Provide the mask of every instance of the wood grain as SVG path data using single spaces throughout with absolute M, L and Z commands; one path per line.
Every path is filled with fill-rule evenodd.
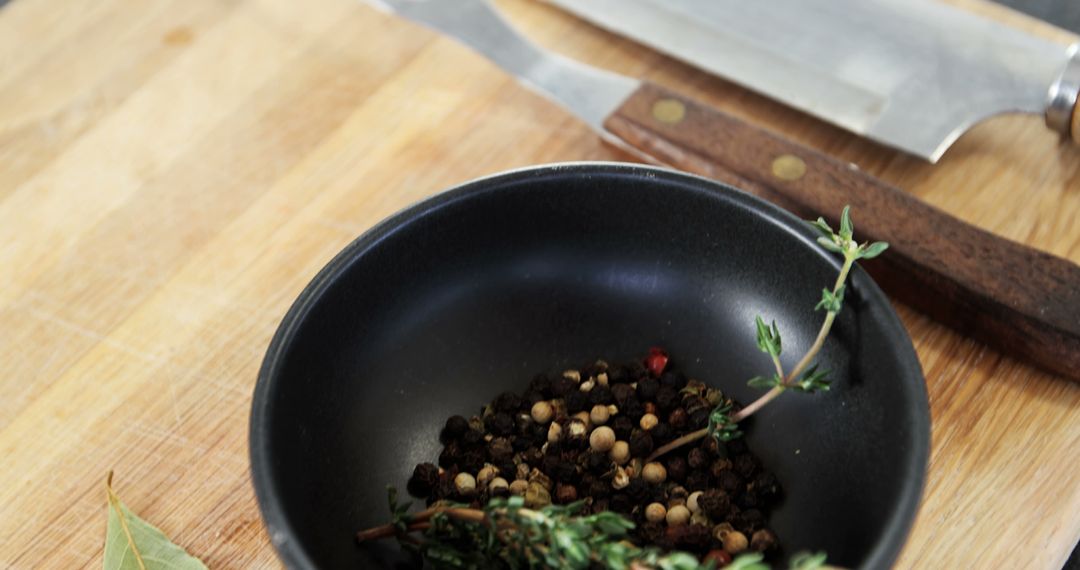
M 319 268 L 356 235 L 399 208 L 466 179 L 513 167 L 560 160 L 623 159 L 574 118 L 530 92 L 466 49 L 350 0 L 76 1 L 62 9 L 41 0 L 15 0 L 0 10 L 0 397 L 0 568 L 99 568 L 106 516 L 103 478 L 111 468 L 124 501 L 214 568 L 278 568 L 247 478 L 246 426 L 250 396 L 263 350 L 289 304 Z M 1080 387 L 1007 358 L 898 304 L 926 372 L 933 415 L 933 447 L 926 498 L 898 568 L 1059 568 L 1080 535 L 1080 481 L 1075 456 L 1080 446 Z M 978 227 L 1077 262 L 1080 251 L 1080 156 L 1031 117 L 1001 117 L 974 128 L 935 167 L 858 139 L 720 80 L 708 77 L 530 0 L 505 0 L 499 6 L 541 43 L 594 65 L 649 79 L 846 161 Z M 969 0 L 961 4 L 1044 34 L 1056 33 L 1008 11 Z
M 804 218 L 813 219 L 823 214 L 836 229 L 838 214 L 846 205 L 854 211 L 860 240 L 889 242 L 892 246 L 877 260 L 863 264 L 888 294 L 962 333 L 1047 370 L 1080 381 L 1080 265 L 997 236 L 955 218 L 856 168 L 646 81 L 605 122 L 605 127 L 626 143 L 663 164 L 726 182 L 773 202 Z

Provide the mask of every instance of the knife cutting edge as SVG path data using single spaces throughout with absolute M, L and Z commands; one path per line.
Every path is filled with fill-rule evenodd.
M 576 62 L 538 47 L 517 33 L 486 0 L 368 0 L 376 6 L 435 29 L 470 46 L 533 89 L 569 110 L 605 137 L 653 161 L 723 181 L 805 217 L 834 216 L 850 203 L 866 239 L 891 243 L 889 251 L 865 267 L 891 295 L 966 335 L 1052 371 L 1080 381 L 1080 266 L 971 226 L 849 165 L 660 87 Z

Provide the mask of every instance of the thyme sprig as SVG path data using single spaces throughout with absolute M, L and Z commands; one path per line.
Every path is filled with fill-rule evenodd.
M 822 290 L 822 297 L 814 310 L 825 310 L 825 317 L 813 344 L 786 375 L 781 361 L 782 341 L 779 329 L 774 320 L 769 326 L 759 315 L 755 320 L 758 348 L 771 357 L 775 372 L 770 376 L 756 376 L 748 381 L 749 386 L 769 391 L 747 406 L 733 413 L 730 400 L 721 403 L 711 413 L 707 427 L 680 437 L 657 449 L 645 460 L 651 462 L 671 451 L 709 435 L 720 441 L 729 441 L 742 435 L 738 423 L 754 414 L 781 394 L 789 390 L 807 393 L 829 390 L 828 372 L 812 362 L 820 351 L 843 305 L 847 277 L 856 261 L 875 258 L 889 247 L 885 242 L 859 243 L 853 239 L 853 225 L 850 215 L 850 206 L 845 206 L 842 212 L 838 231 L 834 231 L 823 218 L 807 222 L 820 234 L 816 241 L 826 250 L 841 254 L 844 260 L 833 287 Z
M 635 524 L 621 515 L 608 511 L 583 516 L 578 514 L 584 503 L 580 501 L 567 505 L 549 505 L 539 509 L 525 509 L 523 497 L 493 498 L 481 509 L 470 508 L 463 504 L 441 503 L 412 515 L 407 514 L 408 504 L 398 505 L 396 489 L 388 487 L 392 523 L 360 532 L 357 536 L 359 542 L 396 536 L 403 546 L 420 553 L 437 569 L 468 568 L 509 568 L 513 570 L 540 568 L 560 568 L 584 570 L 598 564 L 613 570 L 713 570 L 714 562 L 702 563 L 693 555 L 682 552 L 665 553 L 654 547 L 640 547 L 628 541 L 628 536 Z M 810 555 L 797 555 L 791 559 L 790 570 L 825 570 L 825 553 Z M 746 553 L 737 558 L 725 568 L 740 570 L 769 570 L 760 553 Z M 412 534 L 420 532 L 423 538 L 419 539 Z

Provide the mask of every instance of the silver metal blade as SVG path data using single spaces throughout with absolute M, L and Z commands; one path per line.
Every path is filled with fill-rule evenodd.
M 966 128 L 991 115 L 1016 111 L 1043 114 L 1049 93 L 1068 61 L 1067 48 L 932 0 L 548 0 L 588 20 L 809 113 L 880 142 L 936 161 Z
M 387 10 L 453 37 L 477 51 L 516 77 L 527 86 L 563 106 L 598 131 L 604 133 L 603 122 L 641 83 L 637 80 L 586 65 L 540 48 L 523 37 L 484 0 L 367 0 L 377 7 Z

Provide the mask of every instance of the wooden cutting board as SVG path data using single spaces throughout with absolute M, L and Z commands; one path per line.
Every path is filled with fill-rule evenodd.
M 278 321 L 306 282 L 345 244 L 388 214 L 460 181 L 510 168 L 554 161 L 628 158 L 603 145 L 583 124 L 452 42 L 351 0 L 81 0 L 60 5 L 39 0 L 15 0 L 0 10 L 0 386 L 0 568 L 99 567 L 106 519 L 104 476 L 114 468 L 117 490 L 129 505 L 214 568 L 278 567 L 249 485 L 246 440 L 250 397 L 260 360 Z M 1080 386 L 1007 359 L 898 305 L 925 369 L 933 414 L 933 446 L 926 496 L 899 568 L 1060 568 L 1080 534 Z M 1003 117 L 975 127 L 935 166 L 883 149 L 527 0 L 506 0 L 498 4 L 539 42 L 582 60 L 675 88 L 858 165 L 964 220 L 1080 263 L 1080 149 L 1061 144 L 1035 117 Z M 1050 28 L 997 7 L 970 1 L 958 3 L 1039 33 L 1054 34 Z

